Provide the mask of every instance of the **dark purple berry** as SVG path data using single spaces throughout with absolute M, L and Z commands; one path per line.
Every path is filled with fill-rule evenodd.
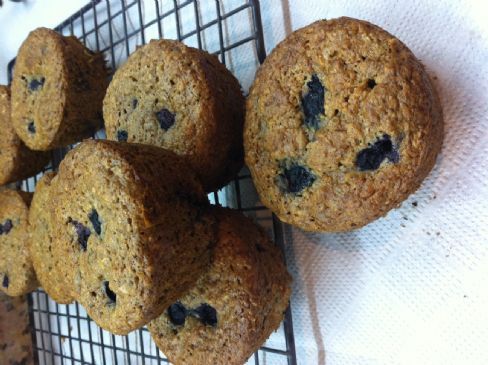
M 28 131 L 32 134 L 36 133 L 36 128 L 34 122 L 35 121 L 30 121 L 28 124 L 28 128 L 27 126 Z
M 128 138 L 128 132 L 124 130 L 118 130 L 117 133 L 117 140 L 120 142 L 126 142 Z
M 357 156 L 356 161 L 356 165 L 360 171 L 370 171 L 377 170 L 380 166 L 382 162 L 386 159 L 393 163 L 397 163 L 399 160 L 399 152 L 395 149 L 393 144 L 389 135 L 385 134 L 382 138 L 377 140 L 374 144 L 360 151 Z
M 159 123 L 160 127 L 166 131 L 167 130 L 173 126 L 175 122 L 175 114 L 171 113 L 168 109 L 164 108 L 159 111 L 155 113 L 157 119 Z
M 11 219 L 7 219 L 3 224 L 0 224 L 0 235 L 3 234 L 8 234 L 13 227 L 13 224 Z
M 372 89 L 377 85 L 374 79 L 369 79 L 368 78 L 367 83 L 368 88 Z
M 2 285 L 4 288 L 8 288 L 9 286 L 9 278 L 7 274 L 4 274 L 3 280 L 2 281 Z
M 115 304 L 116 302 L 116 294 L 110 289 L 108 281 L 104 281 L 103 284 L 104 291 L 106 295 L 109 300 L 108 304 L 111 305 Z
M 34 91 L 36 91 L 42 88 L 44 84 L 45 80 L 44 76 L 39 79 L 33 78 L 28 84 L 28 86 L 29 90 Z
M 217 324 L 217 311 L 211 306 L 205 303 L 204 303 L 200 305 L 200 306 L 193 310 L 191 310 L 191 314 L 195 317 L 199 319 L 203 324 L 212 326 L 216 326 Z
M 261 252 L 266 252 L 266 249 L 259 243 L 255 243 L 255 247 L 257 251 L 258 252 L 263 253 Z
M 173 325 L 177 326 L 181 326 L 185 324 L 186 317 L 187 315 L 187 311 L 186 309 L 181 302 L 177 302 L 173 304 L 168 308 L 168 315 L 170 320 Z
M 92 209 L 88 216 L 89 219 L 92 224 L 94 230 L 99 236 L 101 233 L 101 221 L 100 223 L 98 212 L 94 209 Z
M 69 219 L 69 223 L 73 224 L 74 225 L 77 236 L 77 241 L 83 251 L 87 251 L 87 242 L 89 237 L 91 233 L 89 229 L 81 223 L 77 221 Z
M 318 129 L 320 121 L 320 116 L 325 114 L 324 104 L 325 92 L 326 91 L 324 87 L 315 73 L 309 82 L 307 82 L 308 91 L 301 99 L 301 104 L 304 115 L 304 123 L 307 128 L 314 129 Z
M 282 173 L 279 175 L 278 182 L 281 188 L 286 192 L 295 194 L 299 193 L 313 184 L 317 177 L 308 169 L 304 167 L 297 164 L 293 164 L 290 166 L 284 168 Z

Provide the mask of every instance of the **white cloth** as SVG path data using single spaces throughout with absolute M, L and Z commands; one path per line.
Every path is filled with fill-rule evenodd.
M 446 135 L 442 151 L 435 168 L 418 191 L 400 207 L 381 219 L 358 231 L 341 234 L 308 234 L 296 229 L 286 228 L 287 253 L 290 269 L 294 277 L 293 300 L 293 314 L 298 364 L 350 365 L 355 364 L 488 364 L 488 120 L 488 6 L 482 1 L 469 1 L 311 0 L 262 0 L 261 6 L 266 47 L 268 52 L 291 31 L 320 18 L 331 18 L 344 15 L 369 20 L 400 38 L 422 61 L 434 78 L 444 109 Z M 29 30 L 41 25 L 54 26 L 82 5 L 85 1 L 49 1 L 49 10 L 43 9 L 47 2 L 32 2 L 16 11 L 8 0 L 0 12 L 0 82 L 6 82 L 5 64 L 15 55 L 18 46 Z M 232 65 L 246 88 L 252 80 L 255 65 L 244 55 Z M 239 0 L 223 0 L 224 6 L 232 8 Z M 239 24 L 230 24 L 226 34 L 237 31 Z

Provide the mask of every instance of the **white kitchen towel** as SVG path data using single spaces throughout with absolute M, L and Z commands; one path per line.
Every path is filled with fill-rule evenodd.
M 402 40 L 426 66 L 440 94 L 445 116 L 445 141 L 437 165 L 420 189 L 397 209 L 381 219 L 358 231 L 341 234 L 312 234 L 293 229 L 287 229 L 288 258 L 295 281 L 293 299 L 294 326 L 299 364 L 480 364 L 488 364 L 488 74 L 488 6 L 483 1 L 346 1 L 324 0 L 309 1 L 265 0 L 263 10 L 267 48 L 271 49 L 287 32 L 306 25 L 316 19 L 349 16 L 368 20 L 384 28 Z
M 268 52 L 290 32 L 317 19 L 349 16 L 368 20 L 386 29 L 404 42 L 426 66 L 440 94 L 445 116 L 445 140 L 437 165 L 419 190 L 400 207 L 381 219 L 358 231 L 341 234 L 309 234 L 287 226 L 286 232 L 287 254 L 290 269 L 294 277 L 293 298 L 293 315 L 298 364 L 340 365 L 359 364 L 443 364 L 488 364 L 488 98 L 488 6 L 482 1 L 305 0 L 261 0 L 261 6 L 266 47 Z M 24 21 L 11 12 L 7 16 L 0 11 L 0 44 L 3 53 L 0 64 L 2 70 L 29 30 L 40 25 L 54 26 L 73 11 L 68 9 L 61 17 L 42 17 L 42 1 L 30 2 L 21 11 Z M 230 63 L 246 88 L 250 85 L 256 66 L 252 58 L 242 54 Z M 223 6 L 231 10 L 240 0 L 222 0 Z M 226 33 L 239 32 L 239 24 L 229 24 Z M 275 364 L 271 356 L 265 363 Z M 5 75 L 2 71 L 0 79 L 5 83 Z

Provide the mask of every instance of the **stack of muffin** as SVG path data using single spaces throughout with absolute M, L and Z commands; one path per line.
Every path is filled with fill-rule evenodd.
M 342 18 L 330 21 L 319 21 L 292 34 L 278 46 L 259 70 L 246 105 L 237 80 L 214 56 L 171 40 L 156 40 L 136 50 L 115 74 L 107 89 L 105 65 L 102 56 L 85 48 L 74 37 L 63 37 L 47 28 L 33 31 L 19 50 L 11 89 L 0 88 L 0 122 L 6 132 L 0 141 L 1 184 L 37 174 L 47 161 L 46 151 L 82 140 L 105 124 L 108 140 L 85 140 L 67 154 L 56 172 L 46 172 L 38 183 L 34 195 L 10 190 L 0 192 L 0 286 L 8 295 L 23 295 L 40 285 L 58 303 L 80 302 L 97 325 L 116 334 L 125 334 L 146 324 L 158 346 L 174 364 L 242 364 L 280 324 L 290 297 L 290 280 L 280 250 L 257 225 L 237 211 L 210 205 L 205 194 L 225 186 L 238 173 L 245 157 L 262 202 L 284 221 L 312 231 L 333 232 L 359 228 L 391 210 L 416 189 L 433 166 L 442 142 L 442 113 L 436 93 L 422 65 L 400 41 L 378 27 L 355 19 Z
M 116 334 L 125 334 L 147 324 L 158 346 L 175 363 L 203 363 L 213 357 L 212 363 L 243 363 L 280 324 L 290 296 L 290 277 L 286 270 L 280 250 L 257 225 L 237 211 L 210 205 L 206 194 L 224 186 L 238 173 L 243 163 L 242 130 L 244 119 L 244 100 L 238 82 L 216 57 L 174 41 L 158 40 L 140 48 L 114 76 L 108 91 L 103 58 L 83 47 L 74 37 L 63 37 L 48 29 L 38 29 L 31 33 L 20 49 L 15 68 L 10 101 L 8 89 L 4 88 L 2 123 L 9 125 L 19 156 L 8 179 L 14 181 L 37 173 L 47 163 L 46 151 L 79 141 L 93 133 L 102 126 L 102 104 L 104 95 L 103 115 L 109 140 L 85 140 L 67 154 L 56 172 L 46 172 L 37 184 L 34 195 L 8 189 L 0 194 L 0 219 L 2 223 L 0 273 L 3 290 L 10 295 L 22 295 L 40 286 L 58 303 L 80 302 L 97 325 Z

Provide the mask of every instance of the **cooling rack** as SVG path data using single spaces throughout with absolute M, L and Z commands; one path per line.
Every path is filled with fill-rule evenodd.
M 77 36 L 90 49 L 103 52 L 113 72 L 137 47 L 154 38 L 178 39 L 191 46 L 200 48 L 216 55 L 239 78 L 244 90 L 248 89 L 256 69 L 266 57 L 260 11 L 259 0 L 164 0 L 160 1 L 126 0 L 93 0 L 55 28 L 60 34 Z M 29 295 L 29 311 L 36 363 L 44 365 L 59 364 L 165 364 L 169 362 L 155 345 L 145 327 L 124 336 L 113 335 L 97 326 L 78 303 L 63 306 L 53 301 L 41 288 Z M 212 202 L 238 209 L 251 216 L 268 229 L 278 244 L 283 247 L 283 226 L 259 201 L 248 171 L 244 169 L 231 184 L 209 196 Z M 278 330 L 249 360 L 248 364 L 296 364 L 296 358 L 291 311 L 288 307 L 283 322 Z M 51 161 L 41 174 L 16 184 L 25 191 L 34 191 L 36 184 L 42 173 L 56 169 L 67 151 L 74 146 L 52 151 Z M 8 76 L 11 80 L 15 59 L 8 64 Z M 99 131 L 93 138 L 105 138 L 104 131 Z

